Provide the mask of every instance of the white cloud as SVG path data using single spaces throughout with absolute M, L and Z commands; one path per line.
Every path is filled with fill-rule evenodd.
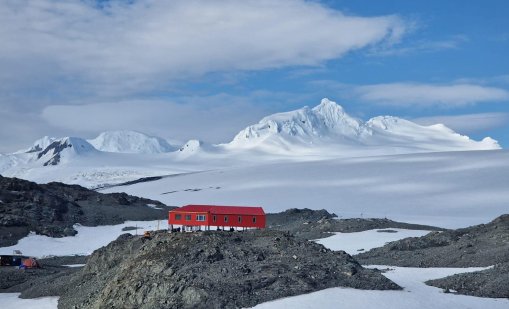
M 469 105 L 484 102 L 490 102 L 505 101 L 509 100 L 509 93 L 506 89 L 470 84 L 457 84 L 447 85 L 429 84 L 407 83 L 387 83 L 354 87 L 353 92 L 356 97 L 362 101 L 372 102 L 381 105 L 404 106 L 432 106 L 455 107 Z
M 378 46 L 374 48 L 370 51 L 369 55 L 376 56 L 394 56 L 405 55 L 419 53 L 427 53 L 440 51 L 445 50 L 456 49 L 465 43 L 469 41 L 468 37 L 464 35 L 456 35 L 446 39 L 440 40 L 420 40 L 408 42 L 403 46 L 399 45 L 397 46 L 392 45 L 386 46 Z
M 457 132 L 468 134 L 479 133 L 509 125 L 509 113 L 478 113 L 476 114 L 452 115 L 443 115 L 427 117 L 422 117 L 413 119 L 414 122 L 424 125 L 431 125 L 439 123 L 443 124 Z
M 184 142 L 190 139 L 199 139 L 214 143 L 230 141 L 236 133 L 248 125 L 257 121 L 268 113 L 263 107 L 253 103 L 254 98 L 242 98 L 224 94 L 202 97 L 187 97 L 172 101 L 152 100 L 136 100 L 79 105 L 55 105 L 44 108 L 41 117 L 50 125 L 59 129 L 62 134 L 77 131 L 81 136 L 92 137 L 102 131 L 123 129 L 135 130 L 162 137 L 175 142 Z
M 14 91 L 54 91 L 54 95 L 87 92 L 109 95 L 165 87 L 173 80 L 212 72 L 235 70 L 256 70 L 294 65 L 315 65 L 327 60 L 337 58 L 350 51 L 385 41 L 397 40 L 405 31 L 405 24 L 396 16 L 366 17 L 348 16 L 314 2 L 301 0 L 248 0 L 244 1 L 222 0 L 197 1 L 193 0 L 159 1 L 152 0 L 112 1 L 101 9 L 95 1 L 57 0 L 6 0 L 0 2 L 0 86 L 0 92 L 7 93 Z

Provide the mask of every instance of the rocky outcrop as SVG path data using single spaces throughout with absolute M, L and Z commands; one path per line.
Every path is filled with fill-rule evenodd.
M 426 284 L 442 288 L 447 292 L 483 297 L 500 298 L 509 298 L 509 262 L 496 265 L 492 268 L 481 271 L 469 273 L 458 274 L 439 279 L 427 281 Z
M 73 278 L 69 289 L 62 293 L 59 302 L 59 308 L 233 308 L 250 307 L 260 303 L 279 298 L 311 292 L 327 288 L 341 286 L 362 289 L 401 289 L 378 271 L 365 269 L 346 253 L 330 251 L 321 245 L 301 239 L 280 231 L 259 231 L 229 232 L 213 231 L 190 233 L 158 233 L 151 240 L 129 235 L 123 235 L 109 245 L 94 252 L 84 269 Z
M 287 231 L 309 240 L 322 238 L 332 236 L 334 232 L 348 233 L 359 232 L 374 229 L 399 228 L 405 229 L 437 231 L 445 230 L 437 227 L 399 222 L 387 219 L 377 218 L 362 218 L 338 219 L 336 214 L 331 214 L 325 210 L 297 209 L 290 209 L 279 213 L 267 214 L 267 227 L 277 230 Z
M 89 226 L 113 224 L 118 224 L 128 220 L 152 220 L 166 217 L 168 208 L 159 202 L 127 195 L 123 193 L 103 194 L 75 185 L 68 185 L 60 183 L 52 183 L 40 185 L 32 182 L 15 178 L 0 177 L 0 246 L 14 245 L 19 239 L 25 236 L 31 231 L 44 235 L 55 237 L 71 236 L 77 234 L 72 225 L 78 223 Z M 159 209 L 147 207 L 147 204 L 157 205 Z
M 408 238 L 387 244 L 383 247 L 377 248 L 355 256 L 362 264 L 387 265 L 418 267 L 484 267 L 509 262 L 509 215 L 503 215 L 488 223 L 460 229 L 440 232 L 434 232 L 422 237 Z

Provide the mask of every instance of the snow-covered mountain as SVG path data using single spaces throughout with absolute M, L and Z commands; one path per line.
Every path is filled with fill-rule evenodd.
M 312 108 L 306 107 L 293 111 L 271 115 L 239 132 L 229 144 L 208 145 L 198 140 L 191 140 L 179 148 L 174 148 L 163 139 L 131 131 L 113 131 L 101 133 L 97 138 L 88 141 L 75 137 L 56 138 L 45 137 L 37 141 L 27 150 L 0 156 L 0 175 L 22 178 L 38 182 L 58 181 L 81 184 L 90 187 L 109 185 L 151 176 L 187 173 L 234 166 L 256 165 L 271 162 L 317 160 L 433 152 L 501 149 L 496 141 L 488 137 L 478 142 L 455 132 L 441 124 L 422 126 L 400 118 L 388 116 L 375 117 L 365 122 L 347 114 L 341 106 L 327 99 L 323 99 L 320 104 Z
M 331 151 L 341 154 L 345 152 L 370 151 L 376 149 L 376 154 L 407 153 L 418 152 L 437 151 L 478 150 L 500 149 L 498 143 L 489 137 L 479 142 L 457 133 L 441 124 L 429 126 L 423 126 L 400 118 L 388 116 L 379 116 L 364 122 L 347 114 L 341 106 L 327 99 L 323 99 L 320 104 L 312 108 L 306 107 L 293 111 L 271 115 L 262 119 L 259 123 L 250 126 L 239 132 L 231 142 L 224 146 L 231 149 L 256 149 L 271 153 L 289 153 L 298 154 L 305 150 L 320 152 L 326 149 L 327 154 Z
M 94 139 L 89 140 L 87 141 L 98 150 L 107 152 L 130 153 L 139 153 L 150 154 L 171 152 L 176 150 L 176 148 L 172 146 L 165 140 L 159 137 L 151 136 L 135 131 L 120 130 L 118 131 L 108 131 L 102 133 Z
M 63 162 L 67 162 L 71 161 L 74 157 L 91 153 L 97 152 L 97 150 L 89 143 L 85 140 L 80 138 L 74 137 L 66 137 L 59 139 L 55 140 L 44 149 L 44 150 L 37 153 L 37 161 L 43 162 L 43 166 L 53 165 L 57 165 Z
M 179 152 L 182 154 L 189 155 L 195 154 L 202 150 L 203 150 L 204 143 L 202 141 L 193 139 L 194 140 L 190 140 L 183 145 L 183 146 L 179 148 Z
M 43 151 L 46 148 L 57 139 L 53 137 L 51 137 L 45 136 L 40 139 L 36 140 L 32 146 L 28 149 L 20 151 L 21 152 L 23 152 L 30 153 Z

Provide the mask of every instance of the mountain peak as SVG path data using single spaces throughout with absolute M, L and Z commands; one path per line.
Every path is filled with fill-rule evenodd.
M 372 150 L 376 148 L 379 153 L 399 153 L 437 151 L 500 149 L 497 142 L 489 138 L 479 142 L 457 133 L 443 125 L 423 126 L 401 118 L 390 116 L 378 116 L 364 122 L 347 114 L 342 106 L 324 97 L 318 105 L 312 108 L 306 107 L 288 112 L 273 114 L 262 119 L 258 124 L 252 125 L 241 131 L 228 145 L 229 147 L 252 148 L 256 147 L 264 151 L 278 153 L 282 152 L 298 153 L 297 149 L 303 150 L 307 153 L 313 152 L 320 153 L 320 147 L 331 149 L 335 152 L 342 153 L 348 149 L 359 152 Z
M 334 109 L 338 108 L 343 109 L 342 106 L 331 100 L 327 98 L 323 98 L 322 100 L 321 98 L 320 104 L 315 107 L 315 109 L 318 108 L 334 108 Z
M 80 138 L 74 137 L 65 137 L 60 139 L 56 139 L 43 150 L 37 154 L 37 159 L 44 161 L 44 166 L 53 165 L 57 165 L 61 162 L 63 158 L 67 159 L 70 157 L 91 152 L 96 152 L 97 150 L 89 143 L 85 140 Z
M 27 149 L 18 151 L 17 153 L 33 153 L 42 151 L 47 147 L 53 142 L 57 139 L 56 138 L 47 136 L 45 136 L 35 141 L 31 147 Z
M 125 130 L 118 130 L 114 131 L 108 131 L 100 133 L 95 139 L 88 140 L 96 149 L 107 152 L 128 153 L 164 153 L 173 151 L 176 149 L 162 138 L 154 136 L 150 136 L 140 132 Z

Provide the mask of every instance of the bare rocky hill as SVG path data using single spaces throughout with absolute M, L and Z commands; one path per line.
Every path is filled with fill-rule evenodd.
M 16 244 L 18 240 L 27 235 L 31 230 L 39 234 L 55 237 L 71 236 L 77 234 L 72 225 L 78 223 L 88 226 L 92 226 L 122 223 L 127 220 L 146 220 L 163 219 L 167 217 L 167 212 L 170 208 L 157 201 L 131 196 L 123 193 L 103 194 L 75 185 L 68 185 L 60 183 L 37 184 L 33 182 L 15 178 L 0 177 L 0 246 L 7 246 Z M 148 207 L 149 203 L 152 207 Z
M 357 259 L 364 264 L 418 267 L 482 267 L 495 265 L 500 263 L 509 262 L 509 215 L 503 215 L 488 223 L 460 229 L 440 232 L 434 232 L 422 237 L 408 238 L 390 243 L 382 247 L 373 249 L 367 252 L 356 255 Z
M 403 239 L 355 256 L 362 264 L 377 264 L 416 267 L 483 267 L 494 266 L 493 268 L 477 272 L 460 274 L 435 280 L 428 281 L 427 284 L 443 288 L 447 291 L 456 291 L 460 294 L 472 295 L 486 297 L 509 297 L 509 215 L 505 214 L 487 224 L 483 224 L 455 230 L 431 233 L 423 237 Z
M 271 213 L 267 214 L 267 228 L 290 232 L 295 235 L 309 240 L 323 238 L 331 236 L 336 232 L 347 233 L 359 232 L 374 229 L 398 228 L 416 230 L 443 231 L 444 229 L 438 227 L 423 225 L 406 223 L 394 221 L 386 218 L 360 218 L 338 219 L 336 214 L 332 214 L 325 210 L 297 209 L 293 208 L 279 213 Z
M 458 274 L 439 279 L 427 281 L 426 284 L 442 288 L 446 291 L 453 292 L 460 294 L 483 297 L 504 298 L 509 298 L 509 262 L 498 264 L 486 270 L 470 273 Z
M 59 308 L 233 308 L 250 307 L 269 300 L 340 286 L 362 289 L 394 290 L 401 288 L 375 270 L 365 269 L 346 253 L 330 251 L 321 245 L 279 231 L 260 230 L 244 232 L 229 232 L 215 231 L 188 233 L 156 233 L 150 241 L 139 236 L 123 235 L 107 246 L 95 251 L 82 270 L 57 281 L 46 282 L 24 290 L 22 297 L 41 296 L 41 285 L 47 291 L 59 290 Z

